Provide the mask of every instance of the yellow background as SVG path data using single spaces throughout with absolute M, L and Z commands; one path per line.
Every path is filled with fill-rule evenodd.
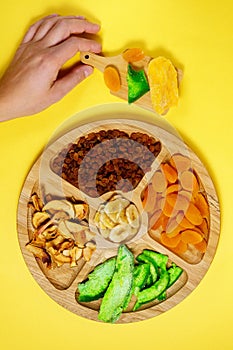
M 201 283 L 187 298 L 174 308 L 160 316 L 138 323 L 122 325 L 108 325 L 95 322 L 75 315 L 58 305 L 44 293 L 32 277 L 23 260 L 17 238 L 16 222 L 17 204 L 23 183 L 28 171 L 57 127 L 75 113 L 98 104 L 121 101 L 109 94 L 103 83 L 102 76 L 97 70 L 93 76 L 77 87 L 60 102 L 38 115 L 7 122 L 0 125 L 1 156 L 0 168 L 1 184 L 0 252 L 0 348 L 9 350 L 18 349 L 102 349 L 186 349 L 233 349 L 232 325 L 233 321 L 233 266 L 232 257 L 233 237 L 232 212 L 233 176 L 232 156 L 233 146 L 232 70 L 233 38 L 233 2 L 229 0 L 142 0 L 120 0 L 116 1 L 106 0 L 65 1 L 57 0 L 9 0 L 1 2 L 0 17 L 1 38 L 0 59 L 0 73 L 6 67 L 23 35 L 28 26 L 40 17 L 55 12 L 61 14 L 82 14 L 94 21 L 101 23 L 102 29 L 100 34 L 103 46 L 103 52 L 108 55 L 116 54 L 130 46 L 140 46 L 151 56 L 162 54 L 170 58 L 185 71 L 181 89 L 181 96 L 178 107 L 171 110 L 165 118 L 177 129 L 206 165 L 213 179 L 220 199 L 222 218 L 221 234 L 219 244 L 213 263 Z

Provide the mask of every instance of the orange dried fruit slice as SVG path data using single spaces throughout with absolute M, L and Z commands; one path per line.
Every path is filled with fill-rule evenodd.
M 156 207 L 162 209 L 163 209 L 163 208 L 165 204 L 166 197 L 161 194 L 163 193 L 157 193 L 157 198 Z
M 118 69 L 114 66 L 107 66 L 104 70 L 103 74 L 105 83 L 106 85 L 111 91 L 116 92 L 120 90 L 121 86 L 121 82 L 120 75 Z
M 190 192 L 182 189 L 182 190 L 179 191 L 179 194 L 185 197 L 189 202 L 193 201 L 193 194 Z
M 148 65 L 148 77 L 151 93 L 151 99 L 152 105 L 155 111 L 160 114 L 164 114 L 170 107 L 177 105 L 178 101 L 178 85 L 177 72 L 170 60 L 164 57 L 160 56 L 151 60 Z
M 170 203 L 166 200 L 164 205 L 162 209 L 164 214 L 168 217 L 171 217 L 173 214 L 173 216 L 175 215 L 175 211 L 173 206 L 169 204 Z
M 172 218 L 168 218 L 170 219 L 168 220 L 166 228 L 164 230 L 166 233 L 170 235 L 170 233 L 177 229 L 178 226 L 179 228 L 179 225 L 176 220 L 176 217 L 170 217 Z
M 149 223 L 149 228 L 152 228 L 154 226 L 156 230 L 156 225 L 158 225 L 157 222 L 161 216 L 162 214 L 162 210 L 160 209 L 156 211 L 155 211 L 150 218 Z
M 147 198 L 144 197 L 145 200 L 143 200 L 143 206 L 145 210 L 145 211 L 149 213 L 154 212 L 155 208 L 156 208 L 156 204 L 157 194 L 154 190 L 152 185 L 149 185 L 148 187 Z
M 154 174 L 152 178 L 152 183 L 153 187 L 156 192 L 164 192 L 166 190 L 167 186 L 167 181 L 163 173 L 159 170 L 157 170 Z
M 190 158 L 179 153 L 176 153 L 171 157 L 169 161 L 172 167 L 178 170 L 178 172 L 181 172 L 190 169 L 191 165 L 191 160 Z
M 167 195 L 166 199 L 170 206 L 171 205 L 175 210 L 179 211 L 181 210 L 185 211 L 188 208 L 189 204 L 189 202 L 187 198 L 183 196 L 178 192 L 179 193 L 172 193 L 168 195 Z
M 124 51 L 122 55 L 123 59 L 129 63 L 130 63 L 136 62 L 141 60 L 146 56 L 141 48 L 129 48 Z
M 184 213 L 186 218 L 194 225 L 201 225 L 203 218 L 198 208 L 191 202 L 189 205 L 189 206 L 185 212 Z
M 177 246 L 181 239 L 181 236 L 179 235 L 177 235 L 173 237 L 168 236 L 165 232 L 162 232 L 160 237 L 161 243 L 167 247 L 171 248 L 175 248 Z
M 196 197 L 195 200 L 195 204 L 197 208 L 198 208 L 201 213 L 203 217 L 209 220 L 209 206 L 207 201 L 205 197 L 202 193 L 199 192 Z
M 168 217 L 164 216 L 166 215 L 161 214 L 161 215 L 158 219 L 153 225 L 151 228 L 151 229 L 156 230 L 160 228 L 161 226 L 164 230 L 164 227 L 166 227 L 168 221 Z
M 172 206 L 174 208 L 178 197 L 178 193 L 171 193 L 166 196 L 166 200 L 170 206 Z
M 189 244 L 196 244 L 200 243 L 203 239 L 202 235 L 196 231 L 191 229 L 188 229 L 181 232 L 181 239 L 184 243 Z
M 161 166 L 162 169 L 166 178 L 169 183 L 175 183 L 177 180 L 177 175 L 178 177 L 177 173 L 176 169 L 175 169 L 170 165 L 167 163 L 162 163 Z
M 186 243 L 181 240 L 180 241 L 177 246 L 172 249 L 175 253 L 180 255 L 181 254 L 185 253 L 187 251 L 188 247 L 187 243 Z
M 191 192 L 195 195 L 194 196 L 198 193 L 199 189 L 199 185 L 196 177 L 194 173 L 191 169 L 190 169 L 182 172 L 179 178 L 179 181 L 183 189 L 187 191 Z
M 201 231 L 205 238 L 207 239 L 207 238 L 209 234 L 209 228 L 207 220 L 204 218 L 202 222 L 198 227 Z
M 202 241 L 194 245 L 196 249 L 202 253 L 205 253 L 207 248 L 207 243 L 205 239 L 202 240 Z
M 179 212 L 177 216 L 176 215 L 176 220 L 179 225 L 184 229 L 191 229 L 195 227 L 189 220 L 185 217 L 183 212 Z
M 181 234 L 182 230 L 184 230 L 184 228 L 179 225 L 177 225 L 172 231 L 168 231 L 168 229 L 166 229 L 166 232 L 169 237 L 171 237 L 171 238 Z
M 166 191 L 166 195 L 170 194 L 171 193 L 177 193 L 181 188 L 179 184 L 171 184 L 171 185 L 167 187 Z

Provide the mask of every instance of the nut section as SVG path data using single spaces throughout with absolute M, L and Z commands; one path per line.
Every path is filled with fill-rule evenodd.
M 110 200 L 100 205 L 96 213 L 94 218 L 94 222 L 98 228 L 99 232 L 104 238 L 112 242 L 117 243 L 121 243 L 129 240 L 136 235 L 139 229 L 140 225 L 140 216 L 137 207 L 131 202 L 127 199 L 119 195 L 114 195 Z

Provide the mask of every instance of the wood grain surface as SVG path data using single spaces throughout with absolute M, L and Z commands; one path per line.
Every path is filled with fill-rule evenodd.
M 17 221 L 18 229 L 18 238 L 22 253 L 28 268 L 39 285 L 56 302 L 77 315 L 97 321 L 99 302 L 79 304 L 75 299 L 75 295 L 78 283 L 86 278 L 88 274 L 96 265 L 117 253 L 118 244 L 108 242 L 100 237 L 96 228 L 97 248 L 89 262 L 80 261 L 79 265 L 75 268 L 65 266 L 49 271 L 39 262 L 33 256 L 25 247 L 33 232 L 28 204 L 32 192 L 36 189 L 42 193 L 50 193 L 64 197 L 69 196 L 84 200 L 90 205 L 90 218 L 104 198 L 92 198 L 62 179 L 51 170 L 51 161 L 67 144 L 74 142 L 81 136 L 86 135 L 90 132 L 96 132 L 100 130 L 118 129 L 129 133 L 137 131 L 144 132 L 160 140 L 162 147 L 160 154 L 152 165 L 152 170 L 146 175 L 135 189 L 128 193 L 123 193 L 126 197 L 131 199 L 140 209 L 142 217 L 142 224 L 138 233 L 127 245 L 136 256 L 145 248 L 154 250 L 168 255 L 170 261 L 183 268 L 184 272 L 179 280 L 169 289 L 167 299 L 162 302 L 154 302 L 135 312 L 128 311 L 123 313 L 118 322 L 123 323 L 134 322 L 153 317 L 162 313 L 178 304 L 194 290 L 206 273 L 214 257 L 217 247 L 220 230 L 220 214 L 218 198 L 211 178 L 205 167 L 196 154 L 178 137 L 158 126 L 137 120 L 117 119 L 110 119 L 94 122 L 80 126 L 67 132 L 47 147 L 32 167 L 24 183 L 19 200 Z M 207 196 L 210 213 L 210 226 L 207 250 L 198 261 L 179 256 L 148 235 L 148 228 L 147 215 L 143 210 L 140 197 L 156 169 L 166 158 L 176 152 L 190 157 L 193 168 L 200 179 Z

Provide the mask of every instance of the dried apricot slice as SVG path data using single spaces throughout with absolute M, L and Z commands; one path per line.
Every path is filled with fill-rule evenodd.
M 161 227 L 162 227 L 164 231 L 164 227 L 166 227 L 167 223 L 169 219 L 169 218 L 162 214 L 158 219 L 153 225 L 151 228 L 151 229 L 156 230 Z
M 198 227 L 201 231 L 203 234 L 205 238 L 207 238 L 209 233 L 209 229 L 207 220 L 204 218 L 202 222 Z
M 156 171 L 153 176 L 152 180 L 152 184 L 155 191 L 159 192 L 163 192 L 165 191 L 167 187 L 167 183 L 166 179 L 164 175 L 161 171 Z
M 190 169 L 191 165 L 191 159 L 188 157 L 178 153 L 176 153 L 171 157 L 169 161 L 171 165 L 172 166 L 178 170 L 178 172 L 181 172 Z
M 164 163 L 160 165 L 162 166 L 161 167 L 163 171 L 165 176 L 169 183 L 175 183 L 177 180 L 177 173 L 176 169 L 175 169 L 170 165 L 168 163 Z
M 200 243 L 203 239 L 202 235 L 196 231 L 194 230 L 188 229 L 181 232 L 181 239 L 184 243 L 191 244 L 196 244 Z
M 182 229 L 190 229 L 194 228 L 194 225 L 185 217 L 183 212 L 181 212 L 176 216 L 176 220 L 178 224 L 182 227 L 184 228 Z
M 104 70 L 103 74 L 105 83 L 106 85 L 111 91 L 116 92 L 120 90 L 121 86 L 121 82 L 120 75 L 117 68 L 113 66 L 107 66 Z
M 181 240 L 180 241 L 176 247 L 172 248 L 173 251 L 178 254 L 182 254 L 186 252 L 188 248 L 188 247 L 187 243 L 186 243 Z
M 166 191 L 166 195 L 170 194 L 171 193 L 177 193 L 181 188 L 179 184 L 171 184 L 171 185 L 167 187 Z
M 160 226 L 156 227 L 159 223 L 159 221 L 158 221 L 162 215 L 162 210 L 160 209 L 158 210 L 156 210 L 151 217 L 149 221 L 149 228 L 152 228 L 154 225 L 155 229 L 159 227 Z M 161 226 L 161 223 L 160 224 Z
M 200 251 L 201 253 L 205 253 L 205 252 L 207 248 L 207 243 L 205 239 L 202 240 L 202 241 L 194 245 L 196 249 Z
M 177 235 L 173 237 L 168 236 L 165 232 L 162 232 L 160 238 L 162 244 L 166 246 L 171 248 L 175 248 L 177 246 L 181 239 L 181 236 L 179 235 Z
M 180 235 L 180 234 L 184 228 L 179 225 L 177 225 L 176 228 L 174 228 L 171 232 L 169 231 L 170 232 L 166 231 L 166 232 L 169 238 L 170 236 L 171 238 L 176 236 L 179 235 Z
M 187 198 L 183 196 L 178 192 L 179 193 L 171 193 L 167 195 L 166 199 L 169 204 L 174 208 L 174 210 L 180 211 L 181 210 L 185 211 L 188 207 L 189 206 L 189 202 Z
M 192 224 L 196 225 L 200 225 L 202 223 L 203 219 L 203 218 L 198 208 L 191 202 L 189 205 L 188 209 L 184 212 L 185 216 Z
M 176 213 L 173 212 L 175 212 L 174 207 L 172 205 L 171 206 L 167 200 L 166 200 L 164 205 L 162 209 L 164 214 L 168 217 L 169 217 L 173 216 L 171 215 Z
M 195 199 L 195 204 L 201 213 L 204 218 L 209 219 L 209 206 L 205 197 L 202 193 L 198 193 Z
M 160 114 L 164 114 L 170 107 L 177 105 L 178 101 L 178 87 L 177 72 L 170 60 L 164 57 L 160 56 L 153 59 L 149 62 L 148 67 L 148 76 L 151 93 L 151 100 L 154 110 Z
M 143 206 L 145 210 L 145 211 L 150 213 L 154 211 L 156 206 L 157 193 L 156 193 L 151 185 L 148 188 L 148 196 L 145 202 L 143 202 Z
M 122 55 L 123 59 L 130 63 L 136 62 L 142 60 L 145 56 L 145 55 L 142 49 L 138 48 L 129 48 L 124 51 Z
M 189 169 L 182 172 L 179 178 L 180 183 L 182 187 L 184 190 L 192 192 L 194 195 L 194 196 L 198 193 L 199 189 L 199 185 L 196 177 L 193 171 Z
M 193 193 L 182 189 L 182 190 L 179 191 L 179 194 L 184 197 L 190 202 L 193 201 Z
M 170 233 L 177 229 L 178 226 L 179 228 L 179 226 L 176 220 L 176 217 L 171 217 L 173 218 L 169 218 L 169 220 L 165 229 L 163 230 L 167 232 L 166 233 L 170 235 Z M 179 234 L 179 231 L 178 232 Z
M 156 206 L 157 208 L 161 208 L 161 210 L 164 206 L 166 197 L 165 198 L 164 193 L 157 193 L 157 199 Z

